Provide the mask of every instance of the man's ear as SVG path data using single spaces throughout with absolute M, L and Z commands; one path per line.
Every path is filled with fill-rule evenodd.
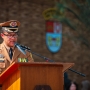
M 3 39 L 3 35 L 4 36 L 2 32 L 0 35 Z

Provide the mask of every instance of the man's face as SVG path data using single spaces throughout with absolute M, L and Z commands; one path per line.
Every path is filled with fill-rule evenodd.
M 11 32 L 13 33 L 9 32 L 11 33 L 6 32 L 2 32 L 4 33 L 1 33 L 1 37 L 3 38 L 4 42 L 7 46 L 12 47 L 16 44 L 14 43 L 17 42 L 18 35 L 16 34 L 18 33 Z

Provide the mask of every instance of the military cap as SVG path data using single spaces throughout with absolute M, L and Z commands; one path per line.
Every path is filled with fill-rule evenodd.
M 0 23 L 0 26 L 3 28 L 1 29 L 7 32 L 18 32 L 18 27 L 20 26 L 20 22 L 16 20 L 12 20 L 2 23 Z

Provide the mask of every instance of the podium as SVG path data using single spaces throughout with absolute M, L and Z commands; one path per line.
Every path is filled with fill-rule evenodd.
M 65 70 L 66 70 L 74 65 L 74 63 L 67 63 L 51 62 L 37 62 L 29 63 L 25 62 L 23 63 L 19 62 L 15 62 L 13 63 L 3 72 L 2 73 L 0 76 L 0 84 L 2 84 L 2 90 L 37 90 L 35 87 L 38 86 L 49 86 L 50 88 L 51 89 L 47 89 L 48 90 L 63 90 L 64 84 L 64 78 L 63 74 Z M 42 90 L 46 90 L 46 89 L 41 89 Z M 41 90 L 39 89 L 38 90 Z

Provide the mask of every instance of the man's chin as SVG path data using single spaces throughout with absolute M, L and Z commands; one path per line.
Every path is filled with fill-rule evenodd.
M 10 44 L 9 47 L 14 47 L 16 45 L 14 44 Z

